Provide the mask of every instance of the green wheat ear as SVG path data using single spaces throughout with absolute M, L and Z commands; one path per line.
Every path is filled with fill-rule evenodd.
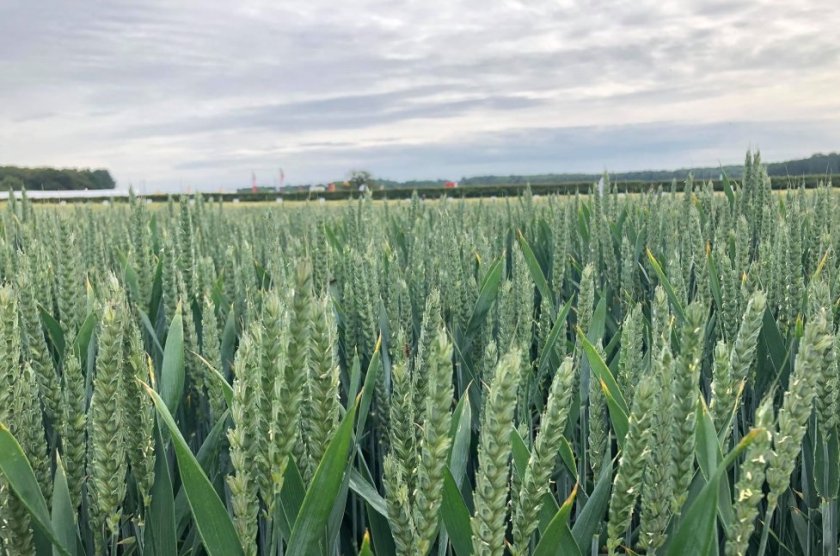
M 7 424 L 30 459 L 41 489 L 49 488 L 49 463 L 46 457 L 46 448 L 38 403 L 38 390 L 31 366 L 21 366 L 21 350 L 17 308 L 14 292 L 5 286 L 0 289 L 0 368 L 0 422 Z M 0 475 L 0 540 L 8 553 L 36 554 L 30 516 L 23 502 L 12 492 L 4 477 Z
M 417 428 L 415 434 L 419 443 L 424 420 L 426 415 L 425 408 L 425 401 L 427 397 L 427 384 L 429 377 L 425 370 L 432 364 L 433 352 L 433 343 L 439 330 L 442 326 L 440 292 L 434 288 L 426 301 L 418 344 L 412 367 L 411 376 L 415 419 L 417 419 Z
M 673 482 L 675 475 L 674 463 L 676 448 L 672 430 L 674 401 L 673 396 L 673 358 L 668 346 L 664 344 L 653 366 L 653 376 L 656 391 L 651 420 L 651 440 L 645 470 L 639 533 L 640 544 L 650 551 L 656 551 L 666 540 L 665 532 L 672 513 L 674 495 Z M 667 325 L 661 336 L 662 340 L 670 336 Z
M 481 427 L 475 493 L 475 509 L 471 522 L 473 549 L 475 554 L 483 556 L 501 556 L 504 552 L 511 450 L 510 435 L 513 425 L 518 385 L 521 375 L 521 354 L 517 349 L 505 355 L 496 366 L 487 392 Z
M 594 281 L 594 267 L 590 262 L 583 270 L 581 274 L 579 296 L 577 308 L 577 326 L 586 333 L 588 333 L 594 309 L 595 288 Z
M 128 311 L 124 309 L 124 358 L 123 373 L 125 433 L 128 460 L 144 506 L 148 508 L 151 503 L 151 489 L 154 482 L 154 407 L 151 399 L 142 388 L 141 383 L 148 383 L 154 372 L 153 365 L 144 350 L 139 329 Z
M 78 508 L 81 503 L 82 493 L 86 472 L 85 468 L 87 417 L 87 398 L 85 384 L 85 377 L 83 373 L 79 354 L 69 351 L 63 360 L 64 368 L 63 376 L 64 382 L 63 392 L 61 441 L 62 449 L 62 458 L 65 468 L 73 508 Z
M 725 341 L 719 340 L 715 346 L 712 367 L 712 375 L 710 409 L 716 430 L 720 432 L 727 424 L 734 413 L 737 393 L 730 366 L 730 347 Z
M 820 311 L 805 327 L 790 379 L 788 388 L 778 414 L 778 429 L 774 432 L 773 441 L 775 452 L 771 455 L 767 471 L 768 495 L 768 518 L 776 506 L 779 497 L 787 488 L 799 454 L 816 393 L 816 387 L 826 359 L 826 354 L 832 346 L 834 340 L 829 330 L 825 311 Z
M 35 295 L 35 290 L 29 259 L 26 255 L 19 256 L 21 267 L 20 272 L 17 277 L 18 308 L 20 313 L 21 331 L 23 341 L 22 346 L 25 358 L 29 361 L 38 380 L 39 392 L 47 417 L 54 424 L 58 426 L 62 411 L 60 383 L 45 338 Z
M 20 364 L 21 352 L 21 336 L 15 295 L 10 286 L 0 286 L 0 421 L 5 422 L 10 419 L 14 398 L 14 389 Z
M 337 333 L 333 305 L 328 295 L 315 303 L 312 325 L 312 338 L 308 360 L 308 369 L 306 389 L 306 402 L 308 410 L 303 413 L 302 427 L 307 449 L 307 461 L 310 462 L 309 471 L 310 477 L 314 472 L 314 467 L 320 462 L 329 441 L 337 428 L 340 414 L 340 372 L 337 349 Z
M 259 486 L 260 495 L 267 506 L 273 506 L 275 492 L 273 474 L 284 471 L 290 451 L 291 442 L 284 436 L 290 434 L 296 437 L 296 429 L 287 423 L 285 409 L 281 406 L 281 402 L 285 385 L 285 370 L 288 365 L 289 316 L 284 301 L 277 291 L 270 291 L 264 300 L 261 321 L 252 325 L 254 346 L 257 352 L 255 357 L 258 361 L 256 372 L 258 376 L 259 389 L 252 392 L 259 400 L 259 419 L 257 427 L 253 432 L 259 445 L 253 449 L 260 452 L 255 467 L 257 471 L 255 478 Z
M 635 394 L 635 388 L 643 370 L 644 360 L 643 356 L 644 338 L 643 314 L 641 305 L 636 303 L 626 316 L 622 327 L 621 348 L 619 359 L 618 378 L 619 386 L 628 404 L 632 405 L 632 401 Z
M 736 556 L 747 553 L 750 539 L 755 527 L 755 520 L 758 515 L 760 502 L 764 498 L 763 487 L 765 480 L 765 472 L 772 450 L 771 446 L 773 421 L 773 400 L 771 395 L 762 401 L 756 412 L 755 426 L 761 430 L 753 442 L 748 448 L 739 472 L 739 479 L 735 486 L 735 519 L 729 531 L 725 550 L 727 556 Z
M 688 306 L 685 312 L 686 316 L 681 335 L 681 351 L 676 361 L 673 383 L 674 396 L 673 419 L 673 436 L 675 440 L 673 456 L 674 464 L 674 494 L 672 512 L 678 516 L 686 499 L 690 484 L 694 474 L 695 430 L 696 410 L 699 393 L 700 371 L 705 338 L 705 329 L 707 309 L 697 301 Z
M 108 536 L 117 536 L 121 517 L 121 507 L 126 489 L 124 478 L 127 468 L 124 376 L 122 370 L 125 363 L 124 342 L 124 318 L 121 292 L 115 278 L 111 276 L 109 284 L 109 298 L 103 309 L 98 338 L 98 350 L 89 415 L 88 494 L 90 498 L 92 524 L 97 542 L 102 542 L 106 537 L 101 536 L 107 531 Z
M 747 381 L 750 377 L 750 371 L 755 358 L 758 337 L 761 329 L 766 305 L 766 297 L 763 292 L 755 292 L 747 304 L 738 333 L 735 340 L 730 360 L 731 371 L 736 381 Z
M 566 357 L 555 374 L 551 384 L 546 407 L 540 419 L 540 425 L 526 469 L 523 484 L 518 497 L 514 501 L 513 531 L 514 543 L 513 554 L 527 554 L 529 539 L 538 526 L 538 516 L 542 507 L 544 495 L 549 492 L 549 483 L 561 444 L 566 423 L 571 407 L 573 388 L 575 381 L 575 370 L 572 357 Z
M 410 554 L 416 543 L 416 532 L 414 526 L 412 513 L 414 486 L 416 479 L 418 454 L 415 441 L 413 405 L 411 383 L 405 361 L 397 361 L 392 369 L 392 382 L 393 388 L 390 407 L 391 413 L 389 437 L 390 453 L 385 457 L 383 475 L 389 519 L 398 554 Z
M 203 298 L 202 311 L 202 340 L 201 345 L 203 358 L 222 374 L 224 371 L 224 362 L 222 361 L 220 331 L 219 322 L 216 316 L 216 306 L 207 292 Z M 218 418 L 223 414 L 227 406 L 222 389 L 218 383 L 217 379 L 206 366 L 201 364 L 204 388 L 208 397 L 212 418 Z
M 652 421 L 656 403 L 656 382 L 654 376 L 644 376 L 636 389 L 631 413 L 629 417 L 629 425 L 617 472 L 614 479 L 610 503 L 607 533 L 607 550 L 612 555 L 621 543 L 622 537 L 630 524 L 636 504 L 640 497 L 643 486 L 643 479 L 652 437 Z
M 589 404 L 588 423 L 589 427 L 587 440 L 589 452 L 589 464 L 594 476 L 597 477 L 608 446 L 607 404 L 599 382 L 593 373 L 589 383 Z M 602 344 L 599 340 L 595 347 L 601 357 L 606 358 Z
M 312 294 L 311 269 L 308 263 L 300 262 L 296 270 L 295 283 L 289 315 L 288 344 L 286 365 L 283 374 L 283 386 L 275 392 L 274 404 L 281 404 L 283 434 L 291 435 L 293 442 L 289 445 L 305 477 L 309 477 L 317 464 L 309 460 L 301 434 L 301 424 L 300 409 L 306 393 L 306 383 L 313 340 L 312 331 L 316 308 Z
M 413 519 L 417 537 L 417 550 L 422 554 L 428 553 L 438 529 L 440 507 L 443 499 L 444 472 L 446 467 L 448 453 L 451 443 L 449 432 L 453 399 L 452 364 L 452 346 L 443 329 L 439 329 L 432 345 L 427 368 L 422 370 L 428 377 L 423 432 L 419 446 L 419 462 L 413 512 Z
M 261 429 L 260 386 L 259 355 L 256 350 L 259 340 L 258 327 L 243 334 L 233 367 L 234 375 L 231 415 L 234 425 L 227 433 L 230 446 L 230 458 L 234 473 L 227 477 L 227 483 L 231 493 L 231 505 L 235 527 L 245 554 L 251 556 L 256 555 L 257 521 L 259 510 L 259 483 L 254 471 L 261 472 L 260 468 L 254 465 L 263 455 L 255 449 L 267 443 L 265 439 L 258 436 Z M 257 332 L 257 338 L 253 338 L 252 332 Z
M 817 387 L 817 394 L 815 398 L 815 411 L 819 428 L 823 431 L 833 431 L 837 422 L 838 382 L 837 363 L 837 339 L 835 335 L 835 342 L 826 354 L 826 359 L 821 369 Z M 808 311 L 809 317 L 815 317 L 822 309 L 831 314 L 832 307 L 830 287 L 822 275 L 809 284 Z

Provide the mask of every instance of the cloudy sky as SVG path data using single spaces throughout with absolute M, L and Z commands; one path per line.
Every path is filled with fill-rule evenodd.
M 154 0 L 0 0 L 0 164 L 108 167 L 121 186 L 145 184 L 145 191 L 246 186 L 253 170 L 261 183 L 271 183 L 282 166 L 290 183 L 339 179 L 354 167 L 388 178 L 458 178 L 464 175 L 671 168 L 737 162 L 749 146 L 760 146 L 765 159 L 778 160 L 840 149 L 840 13 L 835 0 L 674 1 L 530 0 L 292 0 L 288 1 Z

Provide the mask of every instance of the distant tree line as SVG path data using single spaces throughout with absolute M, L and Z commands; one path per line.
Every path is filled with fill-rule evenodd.
M 373 199 L 407 199 L 416 194 L 422 198 L 432 199 L 444 196 L 451 198 L 472 198 L 515 197 L 524 193 L 525 186 L 518 184 L 498 184 L 494 185 L 477 185 L 452 189 L 441 186 L 435 187 L 421 187 L 414 189 L 403 187 L 374 188 L 368 191 Z M 327 201 L 352 199 L 367 194 L 352 188 L 343 187 L 332 190 L 323 190 L 313 191 L 306 187 L 294 187 L 279 192 L 270 187 L 253 193 L 249 187 L 234 193 L 209 194 L 210 198 L 227 201 L 235 199 L 245 199 L 250 202 L 273 201 L 278 198 L 291 201 L 302 201 L 322 198 Z M 554 195 L 572 195 L 576 192 L 583 194 L 593 191 L 593 181 L 567 182 L 558 182 L 544 184 L 530 184 L 530 194 L 543 196 Z M 644 180 L 613 182 L 617 187 L 618 193 L 642 193 L 652 191 L 666 192 L 671 190 L 672 182 L 670 178 L 666 180 Z M 790 187 L 817 188 L 823 181 L 822 176 L 810 176 L 792 178 L 776 176 L 771 177 L 771 188 L 775 190 L 784 190 Z M 145 195 L 156 202 L 165 202 L 172 197 L 165 194 Z M 721 192 L 725 190 L 723 181 L 716 179 L 710 179 L 713 189 Z M 682 191 L 682 185 L 678 180 L 675 191 Z M 833 185 L 838 186 L 840 182 L 835 179 Z
M 609 173 L 612 182 L 667 182 L 673 179 L 680 181 L 686 179 L 690 173 L 696 180 L 718 180 L 723 172 L 732 179 L 740 179 L 743 175 L 743 165 L 726 165 L 728 166 L 688 168 L 675 170 L 655 170 Z M 460 187 L 504 186 L 530 185 L 535 186 L 563 183 L 593 183 L 598 181 L 602 174 L 574 173 L 550 173 L 527 175 L 491 175 L 464 177 L 459 180 Z M 789 177 L 840 175 L 840 153 L 814 154 L 810 158 L 766 164 L 768 175 L 779 178 Z M 442 188 L 447 180 L 441 179 L 399 181 L 376 179 L 377 185 L 389 189 L 419 189 Z
M 806 159 L 796 160 L 785 162 L 767 164 L 767 168 L 769 176 L 777 176 L 781 177 L 785 176 L 820 175 L 830 175 L 835 176 L 840 175 L 840 153 L 831 153 L 827 154 L 815 154 Z M 743 169 L 741 166 L 740 170 L 742 173 Z
M 9 166 L 0 166 L 0 191 L 19 190 L 24 187 L 28 190 L 90 190 L 113 189 L 115 185 L 115 181 L 107 170 L 101 169 L 67 169 L 45 168 L 28 168 Z
M 742 177 L 744 167 L 739 164 L 720 167 L 705 167 L 674 170 L 658 170 L 610 173 L 610 180 L 619 182 L 684 180 L 690 174 L 699 180 L 719 179 L 723 171 L 731 178 L 738 179 Z M 792 177 L 830 175 L 836 176 L 840 175 L 840 153 L 814 154 L 810 158 L 766 164 L 768 175 L 772 177 Z M 478 176 L 462 179 L 459 184 L 463 186 L 508 185 L 538 185 L 571 182 L 597 182 L 601 174 L 564 173 L 562 174 L 553 174 L 494 176 Z

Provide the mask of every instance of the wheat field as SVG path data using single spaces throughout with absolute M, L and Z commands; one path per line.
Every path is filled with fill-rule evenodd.
M 519 197 L 491 200 L 404 201 L 228 206 L 201 195 L 153 206 L 133 196 L 126 205 L 43 207 L 15 195 L 3 209 L 0 256 L 0 554 L 329 555 L 837 554 L 840 471 L 838 325 L 840 208 L 828 180 L 813 192 L 794 186 L 774 195 L 758 155 L 748 154 L 743 179 L 726 181 L 724 195 L 692 180 L 640 195 L 622 195 L 619 184 L 607 184 L 604 193 L 535 199 L 526 188 Z

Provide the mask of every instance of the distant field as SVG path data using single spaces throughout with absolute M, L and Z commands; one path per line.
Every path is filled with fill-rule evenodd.
M 273 193 L 269 192 L 249 193 L 202 193 L 205 198 L 244 202 L 274 202 L 281 197 L 285 202 L 314 200 L 337 201 L 358 198 L 362 192 L 338 190 L 331 192 L 326 191 Z M 451 189 L 445 188 L 432 188 L 416 189 L 417 194 L 425 198 L 436 198 L 444 196 L 455 198 L 507 197 L 520 195 L 526 187 L 522 185 L 494 185 L 490 186 L 470 186 Z M 27 192 L 34 202 L 88 202 L 110 200 L 117 202 L 128 200 L 128 190 L 97 190 L 93 191 L 41 191 Z M 597 185 L 591 182 L 566 182 L 560 183 L 530 185 L 533 195 L 550 195 L 555 194 L 568 195 L 588 193 Z M 795 178 L 769 178 L 772 190 L 780 190 L 802 186 L 811 190 L 827 180 L 825 176 L 804 176 Z M 670 191 L 675 184 L 671 180 L 646 182 L 638 181 L 612 183 L 618 192 L 636 193 L 659 189 Z M 410 199 L 416 190 L 410 189 L 371 190 L 371 197 L 376 200 L 389 199 Z M 152 193 L 142 196 L 155 202 L 165 202 L 171 196 L 177 197 L 181 194 Z M 714 191 L 722 191 L 726 188 L 723 180 L 697 180 L 698 185 L 711 183 Z M 684 181 L 677 181 L 676 190 L 682 189 Z M 0 192 L 0 199 L 5 199 L 9 193 Z M 733 187 L 738 183 L 732 180 Z

